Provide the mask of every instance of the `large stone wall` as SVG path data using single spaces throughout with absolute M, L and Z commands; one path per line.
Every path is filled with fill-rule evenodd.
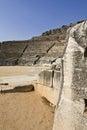
M 86 62 L 87 63 L 86 59 L 87 55 L 87 21 L 83 21 L 85 22 L 80 23 L 73 27 L 68 30 L 67 35 L 67 41 L 65 53 L 63 59 L 63 67 L 64 71 L 62 75 L 62 90 L 60 100 L 58 101 L 59 103 L 56 108 L 55 115 L 53 130 L 87 130 L 87 114 L 86 116 L 87 108 L 87 72 L 86 70 L 87 66 Z

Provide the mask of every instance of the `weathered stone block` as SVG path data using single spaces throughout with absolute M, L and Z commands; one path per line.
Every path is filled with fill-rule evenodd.
M 60 76 L 61 76 L 60 71 L 54 71 L 54 73 L 53 84 L 53 88 L 59 89 L 60 87 L 60 81 L 61 83 L 60 79 L 61 81 Z
M 51 70 L 46 70 L 44 71 L 43 71 L 39 74 L 38 79 L 38 83 L 39 83 L 46 86 L 51 87 L 53 87 L 53 71 Z
M 62 70 L 63 68 L 62 79 L 62 83 L 63 83 L 61 87 L 62 88 L 61 90 L 59 103 L 56 109 L 54 123 L 53 130 L 86 130 L 87 128 L 87 117 L 86 113 L 87 105 L 87 94 L 86 96 L 87 80 L 86 82 L 87 76 L 86 68 L 87 48 L 87 21 L 85 21 L 83 22 L 78 24 L 72 28 L 69 29 L 67 35 L 67 42 L 66 47 L 63 58 L 63 65 Z M 86 118 L 84 116 L 85 114 Z

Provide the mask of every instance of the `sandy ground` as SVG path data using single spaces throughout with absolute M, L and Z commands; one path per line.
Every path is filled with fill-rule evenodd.
M 52 130 L 54 114 L 54 111 L 52 107 L 50 107 L 36 91 L 32 91 L 34 92 L 20 93 L 12 93 L 0 94 L 0 130 Z M 34 72 L 32 71 L 33 69 L 27 70 L 27 67 L 0 67 L 0 75 L 1 77 L 5 76 L 27 75 L 36 74 L 39 72 L 35 70 L 34 71 Z
M 37 75 L 40 71 L 46 69 L 43 67 L 36 67 L 22 66 L 7 66 L 9 67 L 5 66 L 3 67 L 2 65 L 0 68 L 0 76 L 11 76 L 24 75 Z
M 44 69 L 40 67 L 36 67 L 22 66 L 7 66 L 9 67 L 5 66 L 4 67 L 0 67 L 0 86 L 0 90 L 12 89 L 17 86 L 22 86 L 32 84 L 36 82 L 38 73 L 42 70 Z M 8 85 L 1 85 L 1 84 L 5 84 L 8 83 Z

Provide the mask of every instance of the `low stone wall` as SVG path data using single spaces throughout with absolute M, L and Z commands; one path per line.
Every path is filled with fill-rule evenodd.
M 61 81 L 61 72 L 59 71 L 54 71 L 53 84 L 53 88 L 58 89 L 60 89 Z
M 53 74 L 54 76 L 53 72 L 54 74 L 53 70 L 48 70 L 50 71 L 47 70 L 45 70 L 41 72 L 38 77 L 38 83 L 42 85 L 48 86 L 49 87 L 53 87 Z
M 52 104 L 57 105 L 57 104 L 59 97 L 60 90 L 61 78 L 61 72 L 59 71 L 50 70 L 46 70 L 44 71 L 43 71 L 39 74 L 37 84 L 36 89 L 40 94 L 46 98 L 48 99 L 46 100 L 49 100 Z
M 45 86 L 46 85 L 37 84 L 36 87 L 36 91 L 37 91 L 44 97 L 49 101 L 56 106 L 56 105 L 58 101 L 58 90 L 56 89 Z

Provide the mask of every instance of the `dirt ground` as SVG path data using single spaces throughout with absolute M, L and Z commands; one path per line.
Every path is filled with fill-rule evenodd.
M 3 66 L 5 67 L 1 66 L 0 69 L 0 76 L 9 76 L 22 75 L 36 74 L 38 74 L 40 70 L 40 67 L 38 70 L 37 68 L 35 69 L 34 67 L 22 66 Z
M 35 91 L 31 92 L 21 93 L 10 93 L 0 94 L 0 130 L 52 130 L 54 114 L 54 112 L 53 108 L 49 106 L 39 94 Z M 29 70 L 27 70 L 27 67 L 6 67 L 1 67 L 0 70 L 0 74 L 1 78 L 2 76 L 24 75 L 22 74 L 26 75 L 33 74 L 32 70 L 29 74 Z

